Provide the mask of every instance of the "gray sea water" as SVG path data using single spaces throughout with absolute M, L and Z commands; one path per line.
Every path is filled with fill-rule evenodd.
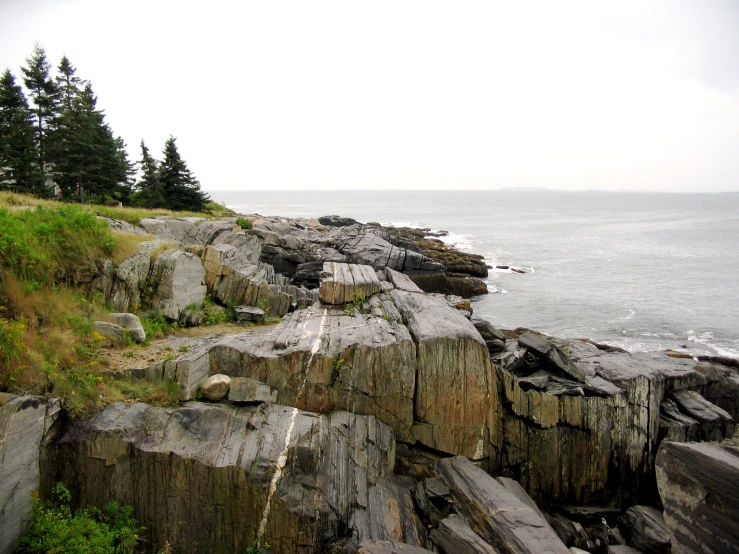
M 296 217 L 316 217 L 335 213 L 366 222 L 423 227 L 450 232 L 443 240 L 467 251 L 482 254 L 490 266 L 503 265 L 525 270 L 524 275 L 508 270 L 491 270 L 487 283 L 492 294 L 473 300 L 474 312 L 503 328 L 526 327 L 561 337 L 585 337 L 637 351 L 684 347 L 686 352 L 739 357 L 739 194 L 681 194 L 531 191 L 286 191 L 212 192 L 211 196 L 239 212 Z

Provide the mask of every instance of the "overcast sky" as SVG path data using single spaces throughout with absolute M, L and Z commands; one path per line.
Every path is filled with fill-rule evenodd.
M 124 137 L 133 159 L 138 159 L 141 138 L 158 154 L 170 133 L 177 137 L 181 153 L 206 190 L 307 189 L 495 189 L 505 187 L 541 187 L 563 189 L 698 191 L 739 190 L 739 0 L 585 1 L 354 1 L 84 0 L 0 0 L 0 68 L 9 67 L 16 75 L 38 39 L 55 67 L 66 52 L 82 78 L 90 79 L 115 133 Z

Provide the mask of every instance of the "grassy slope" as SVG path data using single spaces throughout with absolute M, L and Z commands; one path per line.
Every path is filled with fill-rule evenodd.
M 173 402 L 178 392 L 172 384 L 127 380 L 110 380 L 100 374 L 105 362 L 100 354 L 102 348 L 136 348 L 134 344 L 114 345 L 92 330 L 93 321 L 106 320 L 110 310 L 99 292 L 82 289 L 81 284 L 89 282 L 103 258 L 111 258 L 116 264 L 137 252 L 141 241 L 150 237 L 113 233 L 105 223 L 95 218 L 95 214 L 136 223 L 142 218 L 163 215 L 214 217 L 210 214 L 173 213 L 164 210 L 122 209 L 90 205 L 68 205 L 10 193 L 0 193 L 0 391 L 62 396 L 73 414 L 83 415 L 98 408 L 105 402 L 133 398 L 159 403 Z M 152 315 L 143 319 L 148 336 L 160 336 L 175 329 L 162 318 Z M 218 215 L 232 215 L 221 206 Z

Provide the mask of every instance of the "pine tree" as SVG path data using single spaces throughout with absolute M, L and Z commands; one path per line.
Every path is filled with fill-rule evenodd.
M 35 106 L 34 112 L 36 120 L 36 139 L 38 146 L 38 156 L 41 179 L 40 187 L 37 192 L 42 193 L 45 183 L 46 144 L 45 135 L 45 121 L 54 115 L 57 90 L 54 82 L 50 76 L 50 66 L 43 48 L 40 44 L 36 42 L 32 55 L 26 59 L 27 67 L 21 67 L 24 77 L 24 84 L 31 94 L 31 99 Z
M 158 163 L 150 154 L 149 150 L 142 139 L 141 143 L 142 157 L 139 163 L 139 167 L 141 171 L 141 178 L 136 184 L 137 191 L 134 200 L 137 205 L 150 208 L 159 208 L 165 206 L 164 196 L 162 194 Z
M 0 187 L 21 192 L 30 192 L 37 189 L 40 181 L 40 174 L 37 169 L 37 154 L 34 142 L 34 130 L 32 118 L 27 101 L 20 86 L 16 85 L 15 78 L 7 68 L 0 79 Z
M 60 72 L 58 101 L 59 111 L 52 120 L 49 133 L 50 157 L 54 161 L 55 179 L 67 196 L 82 201 L 86 199 L 104 202 L 109 198 L 126 201 L 131 192 L 132 166 L 128 160 L 125 145 L 120 137 L 115 137 L 110 127 L 105 121 L 104 113 L 97 108 L 97 100 L 90 83 L 76 78 L 74 68 L 65 56 L 59 67 Z
M 199 182 L 192 174 L 178 152 L 174 137 L 170 136 L 166 142 L 163 153 L 164 158 L 160 167 L 160 179 L 163 194 L 167 208 L 175 210 L 203 211 L 209 199 L 208 195 L 201 191 Z

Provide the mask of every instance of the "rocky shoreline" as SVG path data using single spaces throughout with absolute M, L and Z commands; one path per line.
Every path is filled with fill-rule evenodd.
M 182 403 L 174 408 L 114 403 L 86 421 L 68 421 L 58 401 L 3 395 L 0 401 L 0 528 L 0 553 L 14 551 L 30 512 L 30 490 L 47 494 L 55 482 L 64 481 L 78 503 L 100 505 L 110 500 L 132 505 L 153 546 L 184 552 L 241 552 L 253 546 L 274 552 L 444 552 L 517 554 L 531 552 L 739 552 L 739 450 L 731 440 L 739 410 L 739 372 L 730 359 L 677 357 L 664 352 L 634 354 L 584 340 L 561 340 L 523 329 L 503 331 L 474 316 L 468 298 L 485 292 L 486 265 L 478 255 L 460 253 L 418 230 L 388 228 L 336 216 L 314 219 L 269 218 L 250 214 L 251 229 L 241 229 L 233 218 L 210 221 L 188 218 L 143 219 L 138 227 L 110 219 L 110 226 L 122 232 L 152 235 L 139 252 L 116 266 L 109 259 L 90 282 L 122 314 L 147 305 L 183 325 L 198 324 L 195 306 L 207 295 L 224 305 L 239 307 L 244 318 L 279 317 L 281 322 L 244 333 L 204 337 L 173 359 L 120 372 L 179 383 Z

